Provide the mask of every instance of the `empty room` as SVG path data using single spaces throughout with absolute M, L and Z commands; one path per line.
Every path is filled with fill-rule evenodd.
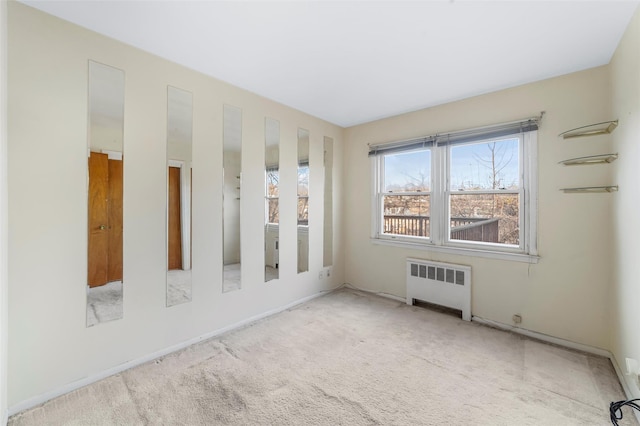
M 57 1 L 0 1 L 0 425 L 636 425 L 640 419 L 640 219 L 640 9 L 638 1 Z

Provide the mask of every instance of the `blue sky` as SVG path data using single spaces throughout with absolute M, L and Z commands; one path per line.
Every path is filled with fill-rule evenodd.
M 491 144 L 482 143 L 454 146 L 451 150 L 451 189 L 479 187 L 491 190 Z M 421 180 L 421 176 L 426 176 L 426 183 L 430 184 L 431 160 L 431 152 L 427 150 L 385 156 L 385 181 L 387 189 L 392 189 L 393 186 L 402 187 L 412 182 L 416 183 Z M 495 157 L 496 169 L 500 170 L 498 178 L 502 186 L 507 187 L 518 184 L 519 154 L 518 139 L 496 140 Z
M 387 190 L 397 189 L 397 187 L 403 187 L 412 181 L 411 176 L 418 177 L 422 175 L 427 178 L 427 188 L 430 183 L 431 161 L 431 153 L 428 149 L 423 151 L 418 151 L 385 156 L 385 184 Z
M 490 143 L 457 146 L 452 148 L 451 163 L 451 189 L 467 188 L 479 186 L 479 187 L 491 189 L 492 185 L 491 177 L 492 173 Z M 507 187 L 518 184 L 519 154 L 517 139 L 510 139 L 495 142 L 495 158 L 496 170 L 500 170 L 498 177 L 502 187 Z

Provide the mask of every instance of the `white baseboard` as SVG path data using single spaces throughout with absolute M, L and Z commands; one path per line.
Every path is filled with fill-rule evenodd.
M 501 329 L 523 335 L 550 343 L 569 348 L 612 359 L 612 354 L 607 350 L 579 343 L 533 331 L 487 319 L 476 316 L 472 316 L 472 321 L 481 324 Z
M 509 331 L 561 346 L 608 358 L 611 362 L 620 383 L 622 387 L 627 400 L 633 399 L 634 397 L 615 357 L 610 351 L 592 346 L 582 344 L 521 328 L 490 320 L 475 316 L 473 316 L 472 321 L 485 325 Z M 639 423 L 640 421 L 640 412 L 636 410 L 632 410 Z
M 608 358 L 611 360 L 627 396 L 630 397 L 630 393 L 626 384 L 622 378 L 620 369 L 612 353 L 607 350 L 587 345 L 574 342 L 560 338 L 529 330 L 513 326 L 495 321 L 476 316 L 472 316 L 472 321 L 485 325 L 496 328 L 517 333 L 550 343 L 569 348 Z M 401 297 L 385 293 L 377 292 L 370 290 L 359 288 L 349 283 L 345 283 L 338 288 L 348 288 L 406 303 L 406 299 Z
M 335 290 L 327 290 L 308 296 L 285 305 L 248 318 L 230 325 L 179 343 L 105 370 L 28 399 L 9 407 L 8 412 L 4 413 L 5 421 L 3 424 L 7 424 L 8 417 L 42 404 L 50 400 L 129 369 L 185 348 L 201 341 L 213 338 L 281 312 L 326 294 Z
M 404 298 L 390 294 L 387 293 L 377 292 L 370 290 L 359 288 L 353 285 L 348 283 L 344 283 L 343 285 L 338 288 L 348 288 L 359 291 L 372 294 L 390 299 L 401 302 L 406 303 L 406 298 Z

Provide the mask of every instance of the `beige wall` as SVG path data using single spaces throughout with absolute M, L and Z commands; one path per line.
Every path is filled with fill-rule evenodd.
M 111 151 L 118 152 L 122 152 L 123 143 L 122 138 L 123 138 L 122 129 L 109 128 L 97 125 L 92 125 L 89 130 L 90 134 L 90 140 L 89 149 L 94 152 Z
M 310 273 L 296 274 L 296 162 L 297 128 L 310 129 L 311 164 L 322 165 L 323 136 L 332 136 L 340 152 L 343 129 L 65 22 L 15 2 L 9 2 L 9 132 L 10 228 L 9 238 L 10 264 L 9 349 L 8 404 L 15 411 L 69 384 L 279 307 L 344 282 L 341 252 L 336 248 L 332 278 L 317 279 L 322 266 L 323 174 L 311 172 L 312 194 L 320 194 L 311 207 L 312 224 L 310 238 Z M 125 70 L 124 197 L 124 319 L 85 328 L 87 232 L 87 63 L 90 59 Z M 165 247 L 167 84 L 193 92 L 193 302 L 165 308 Z M 222 113 L 225 102 L 243 109 L 243 134 L 244 140 L 242 217 L 243 285 L 240 291 L 222 294 Z M 280 279 L 264 285 L 264 116 L 272 117 L 280 122 L 282 148 L 280 254 L 283 259 Z M 340 192 L 334 204 L 336 246 L 341 246 Z M 342 159 L 337 157 L 334 168 L 336 187 L 342 183 Z
M 610 287 L 614 297 L 611 310 L 612 324 L 612 351 L 618 363 L 624 370 L 625 358 L 629 357 L 640 361 L 640 332 L 638 328 L 640 324 L 640 263 L 637 258 L 640 251 L 640 169 L 639 165 L 640 149 L 640 8 L 632 20 L 611 62 L 613 105 L 612 117 L 619 119 L 619 127 L 613 132 L 614 150 L 619 152 L 620 157 L 616 164 L 615 180 L 620 186 L 620 191 L 615 198 L 615 213 L 614 218 L 615 230 L 615 251 L 613 269 L 616 275 L 615 286 Z M 637 381 L 627 376 L 626 383 L 635 398 L 640 397 Z
M 7 3 L 3 1 L 0 4 L 0 424 L 5 424 L 7 419 L 7 365 L 8 299 L 7 248 L 8 215 L 7 198 L 7 110 Z
M 345 162 L 350 166 L 344 182 L 346 194 L 345 213 L 347 281 L 356 287 L 405 297 L 405 259 L 410 256 L 472 266 L 472 315 L 512 325 L 512 314 L 522 314 L 522 328 L 601 348 L 608 348 L 608 300 L 611 287 L 611 205 L 616 194 L 563 194 L 558 188 L 610 184 L 612 167 L 602 166 L 566 167 L 557 163 L 564 159 L 608 152 L 612 144 L 608 137 L 595 137 L 590 140 L 565 141 L 556 136 L 563 131 L 610 118 L 609 67 L 600 67 L 594 69 L 476 97 L 350 128 L 345 131 Z M 532 264 L 423 251 L 371 244 L 370 240 L 371 168 L 367 153 L 367 143 L 378 143 L 516 120 L 538 115 L 546 110 L 538 136 L 539 176 L 538 264 Z

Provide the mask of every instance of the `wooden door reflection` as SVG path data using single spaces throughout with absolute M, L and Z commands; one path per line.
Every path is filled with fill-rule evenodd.
M 169 167 L 169 191 L 168 235 L 169 240 L 168 245 L 168 270 L 182 269 L 182 250 L 181 197 L 181 184 L 180 179 L 181 169 L 177 167 Z
M 88 232 L 88 287 L 97 287 L 110 282 L 122 280 L 123 261 L 122 257 L 122 208 L 123 204 L 122 161 L 108 158 L 108 154 L 91 152 L 88 160 L 89 176 L 89 209 Z

